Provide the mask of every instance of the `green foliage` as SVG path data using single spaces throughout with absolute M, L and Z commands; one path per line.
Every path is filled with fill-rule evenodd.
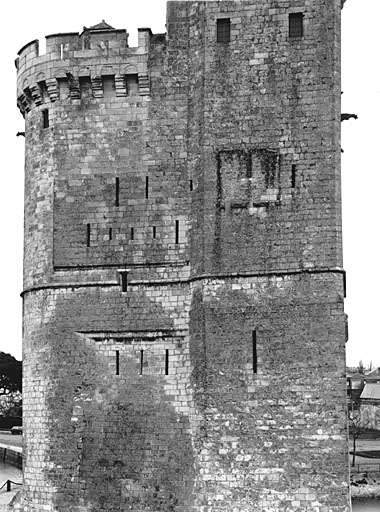
M 7 395 L 17 391 L 22 392 L 22 362 L 15 359 L 12 355 L 0 351 L 0 395 Z
M 22 417 L 22 396 L 19 390 L 5 395 L 0 396 L 0 417 Z

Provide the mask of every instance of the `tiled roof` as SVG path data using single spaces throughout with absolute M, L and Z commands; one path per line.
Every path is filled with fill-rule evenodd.
M 100 30 L 115 30 L 114 27 L 111 26 L 106 23 L 105 20 L 102 20 L 102 22 L 93 26 L 89 27 L 89 30 L 93 31 Z
M 380 384 L 376 384 L 371 383 L 367 384 L 366 384 L 360 397 L 362 399 L 380 400 Z

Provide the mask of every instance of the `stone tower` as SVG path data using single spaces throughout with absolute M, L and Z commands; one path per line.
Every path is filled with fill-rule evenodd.
M 48 35 L 46 55 L 39 55 L 37 40 L 20 49 L 18 61 L 18 103 L 26 121 L 26 163 L 24 301 L 24 402 L 25 462 L 24 489 L 14 510 L 64 512 L 221 512 L 350 511 L 345 394 L 345 355 L 344 274 L 342 267 L 340 177 L 340 0 L 254 0 L 250 1 L 168 2 L 167 34 L 152 34 L 150 29 L 139 29 L 139 47 L 128 47 L 128 34 L 103 23 L 76 33 Z

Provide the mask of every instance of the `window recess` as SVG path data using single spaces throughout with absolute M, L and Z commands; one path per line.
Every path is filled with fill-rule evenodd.
M 217 42 L 220 43 L 226 43 L 230 42 L 230 19 L 228 18 L 217 19 Z
M 299 13 L 290 13 L 289 16 L 289 37 L 294 38 L 296 38 L 303 37 L 304 33 L 303 26 L 303 18 L 304 16 L 302 12 L 297 12 Z

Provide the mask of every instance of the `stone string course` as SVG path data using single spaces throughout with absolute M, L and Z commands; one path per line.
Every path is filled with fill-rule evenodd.
M 138 48 L 128 47 L 128 33 L 103 25 L 75 33 L 48 35 L 46 55 L 39 55 L 38 40 L 27 44 L 18 54 L 18 105 L 26 121 L 24 312 L 24 486 L 12 509 L 21 512 L 291 512 L 350 512 L 345 395 L 345 286 L 342 265 L 340 180 L 340 0 L 271 1 L 167 2 L 167 34 L 152 34 L 150 29 L 140 29 Z M 304 37 L 289 38 L 288 17 L 293 12 L 303 12 Z M 216 19 L 230 18 L 231 42 L 216 42 Z

